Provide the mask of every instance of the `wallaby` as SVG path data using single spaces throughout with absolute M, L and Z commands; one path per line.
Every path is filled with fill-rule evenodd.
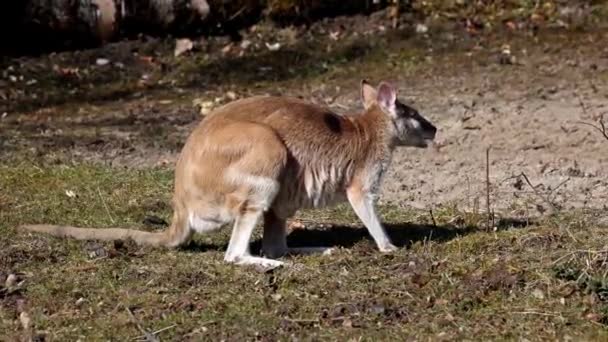
M 118 228 L 84 228 L 50 225 L 25 225 L 20 227 L 26 230 L 79 239 L 116 240 L 129 238 L 142 245 L 176 247 L 188 242 L 193 233 L 209 233 L 233 221 L 233 231 L 223 260 L 233 263 L 276 267 L 285 263 L 274 259 L 289 253 L 327 252 L 332 249 L 323 247 L 288 248 L 286 241 L 286 220 L 301 208 L 319 208 L 347 200 L 369 232 L 381 252 L 388 252 L 396 250 L 386 233 L 376 213 L 374 204 L 382 177 L 390 163 L 394 148 L 400 146 L 427 147 L 435 138 L 436 128 L 416 111 L 398 100 L 396 88 L 386 82 L 381 82 L 376 90 L 366 80 L 361 80 L 361 95 L 364 111 L 355 115 L 340 115 L 322 107 L 294 98 L 267 96 L 256 96 L 234 101 L 218 108 L 204 118 L 187 139 L 176 164 L 173 203 L 174 214 L 170 227 L 161 233 Z M 249 251 L 250 239 L 255 226 L 263 217 L 262 257 L 252 256 Z

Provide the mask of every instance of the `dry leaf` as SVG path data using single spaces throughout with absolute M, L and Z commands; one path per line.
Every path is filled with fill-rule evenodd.
M 277 51 L 281 48 L 281 44 L 277 42 L 278 43 L 269 44 L 267 41 L 265 44 L 268 49 L 268 50 L 273 51 Z
M 184 39 L 177 39 L 176 42 L 174 52 L 174 56 L 177 57 L 193 49 L 194 45 L 192 41 L 191 40 L 187 38 L 182 38 Z
M 9 274 L 5 281 L 5 288 L 10 289 L 17 285 L 17 278 L 15 274 Z
M 544 299 L 545 297 L 544 292 L 542 290 L 538 289 L 534 289 L 532 293 L 533 296 L 538 299 Z
M 24 330 L 29 331 L 31 326 L 31 320 L 27 312 L 24 311 L 20 313 L 19 319 L 21 324 Z
M 99 58 L 97 59 L 96 60 L 96 64 L 100 66 L 104 66 L 109 64 L 110 62 L 110 60 L 105 58 Z

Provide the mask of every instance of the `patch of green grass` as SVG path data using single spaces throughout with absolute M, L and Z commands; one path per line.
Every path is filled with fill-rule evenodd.
M 380 210 L 392 238 L 404 248 L 391 255 L 380 254 L 348 206 L 302 212 L 297 217 L 306 227 L 293 230 L 288 239 L 292 245 L 335 245 L 343 247 L 331 256 L 303 256 L 287 258 L 293 265 L 266 273 L 223 263 L 222 256 L 230 229 L 217 235 L 198 237 L 191 246 L 173 251 L 140 248 L 129 242 L 119 243 L 82 242 L 16 232 L 13 227 L 22 223 L 48 222 L 90 226 L 126 226 L 141 229 L 159 229 L 142 223 L 148 214 L 169 220 L 173 173 L 166 169 L 127 170 L 96 165 L 42 166 L 25 162 L 0 168 L 0 285 L 11 274 L 17 275 L 16 285 L 0 289 L 0 330 L 9 341 L 26 335 L 19 318 L 23 311 L 31 318 L 31 334 L 53 340 L 125 340 L 142 335 L 136 324 L 151 332 L 166 328 L 157 335 L 163 340 L 275 340 L 295 337 L 316 340 L 491 339 L 601 339 L 608 338 L 605 284 L 607 234 L 577 213 L 518 228 L 506 223 L 495 233 L 476 228 L 482 217 L 458 212 L 454 207 L 435 210 L 435 224 L 426 213 L 384 205 Z M 259 230 L 253 250 L 259 248 Z M 67 196 L 68 189 L 77 197 Z

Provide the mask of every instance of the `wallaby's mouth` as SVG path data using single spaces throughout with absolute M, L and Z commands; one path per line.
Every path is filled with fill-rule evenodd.
M 421 141 L 424 146 L 422 147 L 427 147 L 433 144 L 434 141 L 436 136 L 436 131 L 435 129 L 431 131 L 426 131 L 422 133 Z
M 432 138 L 423 138 L 419 140 L 418 140 L 416 144 L 412 145 L 415 147 L 422 148 L 428 148 L 433 143 L 434 139 Z

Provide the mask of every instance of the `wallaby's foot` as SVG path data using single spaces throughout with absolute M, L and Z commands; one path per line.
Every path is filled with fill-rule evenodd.
M 314 254 L 331 255 L 336 249 L 332 247 L 294 247 L 288 249 L 288 254 L 295 255 L 307 255 Z
M 382 246 L 378 246 L 380 252 L 385 253 L 391 253 L 397 251 L 399 248 L 396 246 L 390 243 L 389 243 Z
M 251 265 L 260 267 L 266 270 L 272 269 L 286 265 L 286 263 L 281 261 L 266 258 L 262 257 L 248 256 L 242 256 L 233 259 L 235 260 L 225 260 L 234 263 L 238 265 Z

